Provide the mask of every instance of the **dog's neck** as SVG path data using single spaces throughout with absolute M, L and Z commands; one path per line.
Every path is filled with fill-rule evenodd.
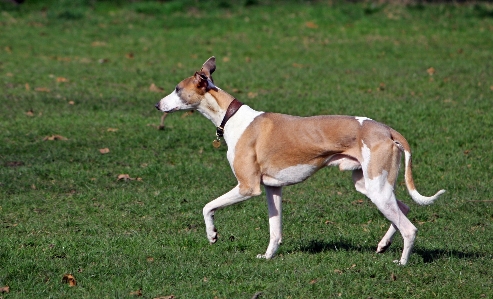
M 215 90 L 211 89 L 205 94 L 203 99 L 197 108 L 200 113 L 213 122 L 216 127 L 220 126 L 223 119 L 230 104 L 235 98 L 226 92 L 218 88 Z

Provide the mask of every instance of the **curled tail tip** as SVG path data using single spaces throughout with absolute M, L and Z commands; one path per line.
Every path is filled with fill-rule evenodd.
M 434 195 L 429 197 L 423 196 L 416 191 L 418 190 L 413 190 L 411 193 L 411 197 L 412 197 L 414 201 L 420 205 L 430 205 L 444 193 L 447 191 L 443 189 L 439 191 Z

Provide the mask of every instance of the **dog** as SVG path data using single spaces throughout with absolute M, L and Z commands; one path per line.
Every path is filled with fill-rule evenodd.
M 431 197 L 422 196 L 416 189 L 412 175 L 410 146 L 402 135 L 390 127 L 365 117 L 330 115 L 303 117 L 257 111 L 242 103 L 226 92 L 216 86 L 211 75 L 216 69 L 215 57 L 211 57 L 203 65 L 201 70 L 177 84 L 174 91 L 159 101 L 155 106 L 159 111 L 169 113 L 181 110 L 197 110 L 216 125 L 216 138 L 213 143 L 217 147 L 222 137 L 228 146 L 227 158 L 238 183 L 233 189 L 205 205 L 203 212 L 207 236 L 211 244 L 217 241 L 218 235 L 214 223 L 214 213 L 218 210 L 261 194 L 261 185 L 264 186 L 268 204 L 270 239 L 266 252 L 258 257 L 268 259 L 274 256 L 282 240 L 281 217 L 282 187 L 302 182 L 324 166 L 338 166 L 341 171 L 350 170 L 356 190 L 368 197 L 392 224 L 377 246 L 377 253 L 384 253 L 391 244 L 396 230 L 400 232 L 404 241 L 401 259 L 393 261 L 403 266 L 407 263 L 415 240 L 417 229 L 406 216 L 410 207 L 395 198 L 394 187 L 398 175 L 402 152 L 405 160 L 405 184 L 412 199 L 421 206 L 433 203 L 446 190 L 441 190 Z

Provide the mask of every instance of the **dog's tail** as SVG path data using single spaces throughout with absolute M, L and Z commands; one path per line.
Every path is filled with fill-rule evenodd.
M 399 133 L 391 128 L 391 135 L 395 143 L 400 150 L 404 152 L 405 158 L 405 183 L 409 193 L 413 200 L 420 205 L 427 205 L 431 204 L 441 195 L 447 191 L 442 189 L 434 195 L 429 197 L 421 195 L 416 189 L 412 175 L 412 165 L 411 152 L 410 147 L 406 139 Z

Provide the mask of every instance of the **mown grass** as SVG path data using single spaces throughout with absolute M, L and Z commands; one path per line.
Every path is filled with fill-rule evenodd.
M 145 298 L 174 295 L 178 298 L 250 298 L 259 291 L 263 298 L 487 298 L 493 296 L 492 171 L 493 22 L 490 5 L 428 5 L 410 6 L 308 3 L 244 2 L 104 2 L 32 1 L 17 7 L 1 2 L 0 42 L 0 287 L 9 286 L 11 292 L 0 294 L 4 298 L 126 298 L 139 289 Z M 410 218 L 420 231 L 409 266 L 400 268 L 391 262 L 400 256 L 402 243 L 399 235 L 388 253 L 377 255 L 373 251 L 389 225 L 375 207 L 354 190 L 349 174 L 333 169 L 323 170 L 305 183 L 284 189 L 284 242 L 277 257 L 268 261 L 255 259 L 268 244 L 267 208 L 262 196 L 216 213 L 216 221 L 221 238 L 213 247 L 207 244 L 201 211 L 204 204 L 236 185 L 225 156 L 226 148 L 212 149 L 215 128 L 199 114 L 174 114 L 167 117 L 165 130 L 157 130 L 161 116 L 152 106 L 186 76 L 191 75 L 212 54 L 218 59 L 215 83 L 255 109 L 302 115 L 329 114 L 363 115 L 386 123 L 406 136 L 414 151 L 414 178 L 421 193 L 429 195 L 444 187 L 448 192 L 432 206 L 422 208 L 411 202 L 400 179 L 396 195 L 411 206 Z M 65 273 L 72 273 L 78 282 L 75 288 L 61 282 Z M 42 140 L 51 135 L 61 135 L 68 140 Z M 116 180 L 119 174 L 128 174 L 133 180 Z M 149 88 L 153 83 L 165 91 L 153 92 Z M 103 148 L 111 150 L 105 155 L 98 151 Z

